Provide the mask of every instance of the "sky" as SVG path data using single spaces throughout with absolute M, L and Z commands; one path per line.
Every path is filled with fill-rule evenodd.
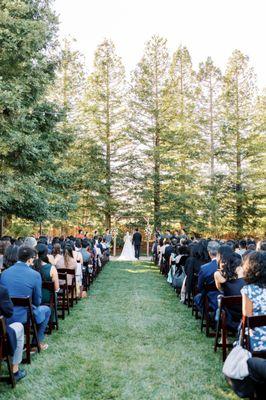
M 238 49 L 248 55 L 257 75 L 258 88 L 266 87 L 266 25 L 265 21 L 266 11 L 266 0 L 260 0 L 55 0 L 54 9 L 59 16 L 60 26 L 60 38 L 71 36 L 76 39 L 75 47 L 84 54 L 88 68 L 92 67 L 94 51 L 99 43 L 105 38 L 109 38 L 113 40 L 116 46 L 117 52 L 122 58 L 128 72 L 132 71 L 142 56 L 145 43 L 154 34 L 158 34 L 168 39 L 168 46 L 171 54 L 181 45 L 187 46 L 192 58 L 194 69 L 210 55 L 218 67 L 225 71 L 227 61 L 234 49 Z

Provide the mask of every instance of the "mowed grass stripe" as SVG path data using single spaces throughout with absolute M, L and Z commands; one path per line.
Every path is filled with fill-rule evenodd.
M 127 263 L 113 261 L 106 266 L 92 287 L 88 298 L 79 302 L 68 318 L 60 323 L 60 330 L 47 339 L 50 348 L 34 359 L 31 366 L 26 366 L 28 377 L 13 390 L 4 384 L 0 384 L 0 399 L 24 399 L 50 400 L 64 399 L 109 400 L 113 399 L 130 400 L 185 400 L 236 399 L 226 384 L 221 372 L 220 354 L 213 354 L 212 340 L 201 335 L 199 329 L 199 321 L 195 321 L 191 316 L 191 311 L 179 303 L 173 291 L 166 283 L 155 266 L 148 262 Z

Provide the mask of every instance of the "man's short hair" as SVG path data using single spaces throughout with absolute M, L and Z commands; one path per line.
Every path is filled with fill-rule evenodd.
M 138 227 L 136 227 L 135 230 L 138 231 Z
M 35 249 L 31 247 L 27 246 L 21 246 L 18 252 L 18 261 L 27 262 L 29 259 L 34 258 L 37 256 L 37 253 Z
M 209 253 L 213 256 L 216 256 L 218 252 L 219 244 L 217 241 L 210 241 L 207 246 L 207 249 Z
M 239 245 L 242 249 L 247 248 L 247 244 L 246 240 L 243 239 L 239 241 Z

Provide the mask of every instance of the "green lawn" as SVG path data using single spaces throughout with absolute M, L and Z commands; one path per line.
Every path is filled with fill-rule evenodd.
M 228 387 L 221 373 L 221 355 L 213 352 L 213 341 L 200 333 L 199 322 L 191 318 L 191 310 L 179 303 L 175 294 L 152 264 L 147 262 L 133 263 L 110 262 L 105 268 L 91 288 L 89 298 L 81 301 L 67 319 L 61 322 L 60 331 L 48 338 L 49 348 L 34 359 L 31 366 L 27 366 L 28 377 L 13 390 L 4 384 L 0 384 L 0 399 L 21 399 L 51 400 L 64 399 L 109 400 L 113 399 L 130 400 L 185 400 L 236 399 Z

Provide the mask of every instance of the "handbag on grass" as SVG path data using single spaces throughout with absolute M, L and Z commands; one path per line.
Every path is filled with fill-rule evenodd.
M 232 349 L 225 361 L 222 372 L 223 371 L 224 375 L 232 379 L 237 379 L 242 380 L 249 375 L 247 360 L 251 357 L 251 353 L 238 344 Z

